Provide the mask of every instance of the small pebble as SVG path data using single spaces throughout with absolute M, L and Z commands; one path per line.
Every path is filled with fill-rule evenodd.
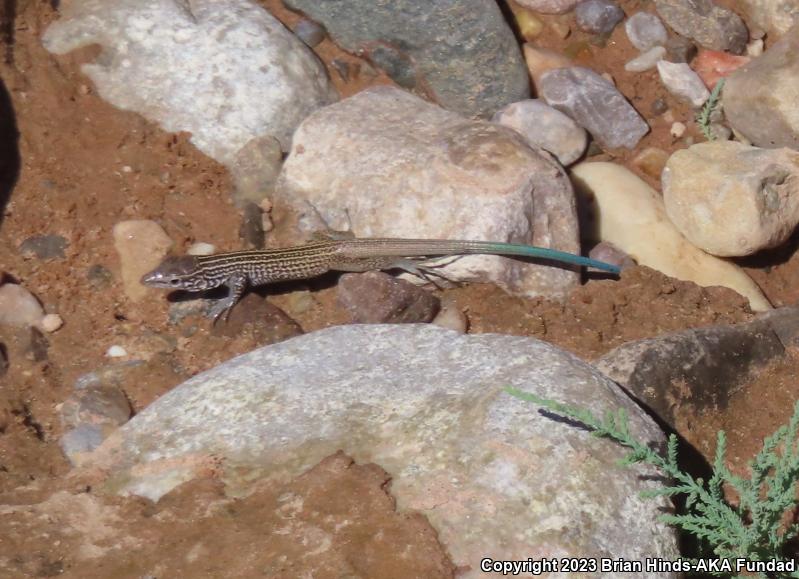
M 56 314 L 46 314 L 40 324 L 41 329 L 47 333 L 51 333 L 56 331 L 61 328 L 63 324 L 63 320 L 60 315 Z
M 108 357 L 115 358 L 124 357 L 128 355 L 127 351 L 122 347 L 118 345 L 113 345 L 107 349 L 106 356 Z
M 760 56 L 764 51 L 764 43 L 762 38 L 760 39 L 756 39 L 749 43 L 746 48 L 746 52 L 747 56 L 754 58 Z
M 190 246 L 187 250 L 187 254 L 192 255 L 211 255 L 216 252 L 216 248 L 213 244 L 202 242 L 196 242 Z
M 595 34 L 608 36 L 613 30 L 624 18 L 624 12 L 614 0 L 585 0 L 577 5 L 574 11 L 577 25 L 581 30 Z
M 90 284 L 95 289 L 102 289 L 107 287 L 113 279 L 112 273 L 105 267 L 99 264 L 96 264 L 89 267 L 86 274 Z
M 686 63 L 691 61 L 697 53 L 697 48 L 691 41 L 683 37 L 675 36 L 668 39 L 665 45 L 667 50 L 666 59 L 671 62 L 682 63 Z
M 644 12 L 638 12 L 630 17 L 625 24 L 625 31 L 631 43 L 641 52 L 646 52 L 655 47 L 665 45 L 668 39 L 668 35 L 667 31 L 659 17 L 653 14 Z
M 657 116 L 665 113 L 668 109 L 668 105 L 663 98 L 658 98 L 653 101 L 650 109 L 653 116 Z
M 544 28 L 544 24 L 532 11 L 520 8 L 514 11 L 514 16 L 521 35 L 526 41 L 530 41 L 540 36 Z
M 657 63 L 658 72 L 664 85 L 670 93 L 688 102 L 693 106 L 698 108 L 709 98 L 710 94 L 702 79 L 685 63 L 674 63 L 662 60 Z
M 7 283 L 0 287 L 0 325 L 7 325 L 19 327 L 32 326 L 38 326 L 41 322 L 45 315 L 43 310 L 37 299 L 26 289 L 22 285 Z
M 628 254 L 611 243 L 606 241 L 602 241 L 592 248 L 589 253 L 589 258 L 616 265 L 622 269 L 626 269 L 637 265 L 636 261 Z
M 35 257 L 41 259 L 62 259 L 65 257 L 64 252 L 68 244 L 67 240 L 59 235 L 47 234 L 45 235 L 35 235 L 25 240 L 20 244 L 19 249 L 23 256 L 30 257 Z
M 666 49 L 662 46 L 655 46 L 637 57 L 627 62 L 624 67 L 628 72 L 642 72 L 656 67 L 658 62 L 663 59 L 666 54 Z
M 345 60 L 341 59 L 333 59 L 330 64 L 335 69 L 342 80 L 346 82 L 349 81 L 352 75 L 351 72 L 351 67 L 350 63 Z
M 326 32 L 323 26 L 316 22 L 309 19 L 301 19 L 296 25 L 293 30 L 294 34 L 308 46 L 312 47 L 316 46 L 323 41 L 326 36 Z
M 450 329 L 462 334 L 467 332 L 468 326 L 468 319 L 464 313 L 452 303 L 446 302 L 441 307 L 441 309 L 431 323 L 444 328 Z
M 673 123 L 670 129 L 670 134 L 675 138 L 680 138 L 685 133 L 686 129 L 686 125 L 683 123 L 678 121 Z

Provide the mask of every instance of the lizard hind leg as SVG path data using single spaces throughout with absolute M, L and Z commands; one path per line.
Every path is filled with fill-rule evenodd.
M 442 281 L 459 287 L 459 282 L 448 277 L 435 269 L 448 264 L 431 265 L 427 265 L 411 259 L 405 258 L 393 262 L 388 269 L 399 269 L 415 276 L 430 284 L 434 285 L 437 289 L 445 289 L 445 286 L 440 283 Z

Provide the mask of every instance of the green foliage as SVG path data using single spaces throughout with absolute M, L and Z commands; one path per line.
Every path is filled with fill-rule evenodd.
M 799 533 L 799 524 L 785 524 L 786 517 L 793 514 L 797 504 L 797 481 L 799 477 L 799 445 L 797 441 L 799 426 L 799 401 L 795 405 L 792 419 L 764 440 L 762 449 L 749 464 L 750 478 L 738 477 L 730 471 L 725 462 L 726 440 L 724 432 L 719 431 L 712 475 L 708 481 L 693 477 L 678 467 L 678 442 L 675 434 L 669 435 L 665 457 L 634 438 L 630 433 L 627 415 L 623 408 L 607 413 L 601 420 L 588 410 L 566 405 L 512 388 L 507 388 L 508 392 L 517 397 L 537 404 L 555 413 L 578 421 L 591 429 L 593 435 L 611 439 L 630 450 L 621 463 L 625 465 L 640 463 L 655 466 L 672 480 L 661 488 L 643 492 L 648 497 L 684 495 L 685 499 L 684 514 L 661 515 L 662 520 L 697 537 L 708 553 L 720 558 L 743 558 L 754 562 L 786 558 L 786 543 Z M 737 504 L 732 504 L 725 496 L 725 488 L 737 496 Z M 798 572 L 788 575 L 782 577 L 799 577 Z
M 696 120 L 703 134 L 708 141 L 714 141 L 717 137 L 710 131 L 711 116 L 718 105 L 721 92 L 725 82 L 725 78 L 721 78 L 714 87 L 708 99 L 703 106 L 699 114 L 697 115 Z

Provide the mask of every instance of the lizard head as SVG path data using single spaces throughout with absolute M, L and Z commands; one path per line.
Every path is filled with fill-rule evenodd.
M 219 285 L 210 282 L 201 273 L 196 256 L 187 255 L 183 256 L 172 256 L 165 258 L 157 268 L 146 274 L 141 279 L 141 283 L 147 286 L 160 288 L 180 290 L 199 291 L 210 289 Z

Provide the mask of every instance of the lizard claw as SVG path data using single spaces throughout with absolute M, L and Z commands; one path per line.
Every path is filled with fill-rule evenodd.
M 231 298 L 223 298 L 214 303 L 209 310 L 208 317 L 212 319 L 212 325 L 216 324 L 221 316 L 227 324 L 233 305 Z

